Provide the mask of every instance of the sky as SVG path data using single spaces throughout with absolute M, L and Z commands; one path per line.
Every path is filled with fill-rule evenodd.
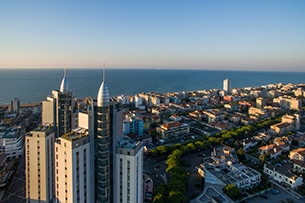
M 47 1 L 30 0 L 24 1 L 12 0 L 8 1 L 0 1 L 0 68 L 63 68 L 66 63 L 68 68 L 101 68 L 105 62 L 107 68 L 155 68 L 229 70 L 262 70 L 285 71 L 305 71 L 305 1 L 301 0 L 221 0 L 194 0 L 186 1 L 174 0 L 118 1 L 114 0 L 84 1 Z

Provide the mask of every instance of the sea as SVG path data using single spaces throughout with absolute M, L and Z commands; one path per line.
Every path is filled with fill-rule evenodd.
M 105 69 L 105 78 L 109 91 L 111 97 L 122 95 L 135 95 L 142 92 L 156 92 L 160 93 L 175 92 L 192 91 L 214 89 L 222 89 L 224 79 L 229 79 L 231 83 L 231 88 L 257 87 L 269 84 L 281 83 L 285 84 L 292 83 L 296 84 L 305 83 L 305 72 L 278 72 L 238 71 L 206 70 L 184 70 L 162 69 Z M 21 103 L 38 103 L 44 100 L 47 96 L 52 94 L 52 90 L 58 90 L 62 79 L 64 75 L 64 70 L 60 69 L 0 69 L 0 104 L 8 104 L 15 98 L 19 98 Z M 103 79 L 103 69 L 67 69 L 66 74 L 70 88 L 74 97 L 82 98 L 89 96 L 96 97 L 101 83 Z

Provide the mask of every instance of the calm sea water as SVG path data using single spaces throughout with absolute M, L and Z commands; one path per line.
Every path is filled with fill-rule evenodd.
M 147 69 L 143 70 L 135 69 L 128 70 L 124 69 L 106 69 L 105 74 L 110 96 L 117 96 L 122 94 L 129 95 L 134 95 L 141 92 L 159 92 L 161 93 L 181 91 L 193 91 L 207 89 L 222 89 L 223 80 L 227 78 L 231 81 L 232 88 L 238 87 L 239 88 L 251 86 L 259 86 L 268 84 L 281 82 L 285 84 L 290 83 L 305 83 L 305 72 L 260 72 L 238 71 L 219 71 L 197 70 L 171 70 Z M 45 99 L 47 95 L 50 95 L 53 89 L 59 89 L 63 74 L 63 70 L 56 69 L 28 70 L 0 70 L 0 104 L 8 104 L 13 98 L 18 97 L 22 103 L 31 103 L 40 102 Z M 102 70 L 92 69 L 67 69 L 67 76 L 69 85 L 75 97 L 82 97 L 91 96 L 96 97 L 100 85 L 102 80 Z

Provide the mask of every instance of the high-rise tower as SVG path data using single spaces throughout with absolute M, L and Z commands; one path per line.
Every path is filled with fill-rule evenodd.
M 85 202 L 89 203 L 92 202 L 91 189 L 91 182 L 90 154 L 90 137 L 88 129 L 82 128 L 79 127 L 64 135 L 56 139 L 54 148 L 55 150 L 55 192 L 56 202 L 64 202 L 68 203 L 81 202 Z
M 54 179 L 54 142 L 55 136 L 53 124 L 47 123 L 43 123 L 37 128 L 26 134 L 25 139 L 25 160 L 26 194 L 26 203 L 53 202 L 54 194 Z
M 110 100 L 108 88 L 106 84 L 104 79 L 99 89 L 97 97 L 97 104 L 96 125 L 95 148 L 95 193 L 95 201 L 98 202 L 108 203 L 112 202 L 112 186 L 111 182 L 112 174 L 111 166 L 112 162 L 112 138 L 110 132 Z
M 117 176 L 115 184 L 116 190 L 116 195 L 114 195 L 115 201 L 113 202 L 122 203 L 126 203 L 130 202 L 137 203 L 143 203 L 143 144 L 139 141 L 135 141 L 131 139 L 127 136 L 121 136 L 116 145 L 116 167 L 115 171 L 117 172 L 116 176 Z
M 229 79 L 225 79 L 223 82 L 223 90 L 227 92 L 228 93 L 230 93 L 231 89 L 231 85 Z
M 72 129 L 72 92 L 70 91 L 68 81 L 66 77 L 66 70 L 59 89 L 60 90 L 53 90 L 52 92 L 52 96 L 47 97 L 47 100 L 43 102 L 42 118 L 42 122 L 52 122 L 56 128 L 56 137 L 59 137 L 66 133 L 70 132 Z

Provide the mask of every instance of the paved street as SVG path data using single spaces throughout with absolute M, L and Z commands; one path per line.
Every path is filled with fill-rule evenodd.
M 305 201 L 304 199 L 300 199 L 302 200 L 296 198 L 279 187 L 275 188 L 281 192 L 278 194 L 272 194 L 269 192 L 265 194 L 267 198 L 260 197 L 258 196 L 248 200 L 245 201 L 248 203 L 255 203 L 259 202 L 260 203 L 287 203 L 291 202 L 296 203 L 304 203 Z

